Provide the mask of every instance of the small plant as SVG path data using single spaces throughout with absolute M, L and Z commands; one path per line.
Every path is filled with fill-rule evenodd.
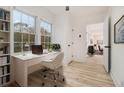
M 52 44 L 52 50 L 55 51 L 60 51 L 61 47 L 60 48 L 60 44 Z

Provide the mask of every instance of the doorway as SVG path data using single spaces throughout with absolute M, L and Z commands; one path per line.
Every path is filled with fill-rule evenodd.
M 87 25 L 86 32 L 87 30 L 86 34 L 87 32 L 87 50 L 88 48 L 87 53 L 89 55 L 103 55 L 103 23 L 98 23 L 96 24 L 91 24 Z
M 104 19 L 104 23 L 93 24 L 87 25 L 87 48 L 89 53 L 89 46 L 93 48 L 90 48 L 93 50 L 91 51 L 90 51 L 93 56 L 97 56 L 96 55 L 100 57 L 100 55 L 102 59 L 101 63 L 102 62 L 105 68 L 106 72 L 110 72 L 111 64 L 111 46 L 110 37 L 111 39 L 110 33 L 111 35 L 110 30 L 110 24 L 109 26 L 110 22 L 109 17 L 106 17 L 105 21 Z

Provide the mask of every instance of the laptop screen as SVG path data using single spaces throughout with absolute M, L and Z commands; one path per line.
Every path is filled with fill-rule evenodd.
M 32 45 L 32 54 L 43 54 L 43 50 L 42 45 Z

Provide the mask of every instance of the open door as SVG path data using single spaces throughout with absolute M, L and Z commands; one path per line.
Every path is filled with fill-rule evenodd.
M 110 32 L 109 19 L 109 17 L 107 16 L 104 22 L 104 29 L 103 36 L 104 40 L 103 38 L 104 50 L 103 54 L 104 56 L 104 65 L 107 72 L 110 72 L 110 63 L 111 61 L 110 58 L 111 60 L 110 56 L 111 58 L 110 54 L 111 50 L 110 52 L 111 46 L 110 37 L 111 39 Z

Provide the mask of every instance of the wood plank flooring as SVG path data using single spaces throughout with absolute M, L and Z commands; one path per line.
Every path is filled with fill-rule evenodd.
M 73 62 L 68 65 L 69 66 L 64 66 L 63 69 L 63 73 L 65 77 L 66 81 L 65 85 L 63 86 L 68 87 L 113 87 L 114 85 L 112 80 L 110 76 L 105 70 L 103 64 L 103 56 L 94 56 L 92 57 L 86 57 L 88 58 L 84 61 L 86 62 Z M 38 79 L 38 83 L 40 81 L 40 77 L 36 77 L 34 81 L 37 81 Z M 40 86 L 40 84 L 35 83 L 35 86 Z M 32 81 L 33 79 L 35 77 L 30 77 L 30 79 L 32 78 Z M 14 87 L 15 86 L 17 85 L 10 85 Z M 29 79 L 30 84 L 31 82 Z
M 86 60 L 86 62 L 73 62 L 66 67 L 64 67 L 64 75 L 66 78 L 66 86 L 73 87 L 113 87 L 114 85 L 112 80 L 110 76 L 105 70 L 103 64 L 102 60 L 103 62 L 102 56 L 95 56 L 93 57 L 88 57 Z

